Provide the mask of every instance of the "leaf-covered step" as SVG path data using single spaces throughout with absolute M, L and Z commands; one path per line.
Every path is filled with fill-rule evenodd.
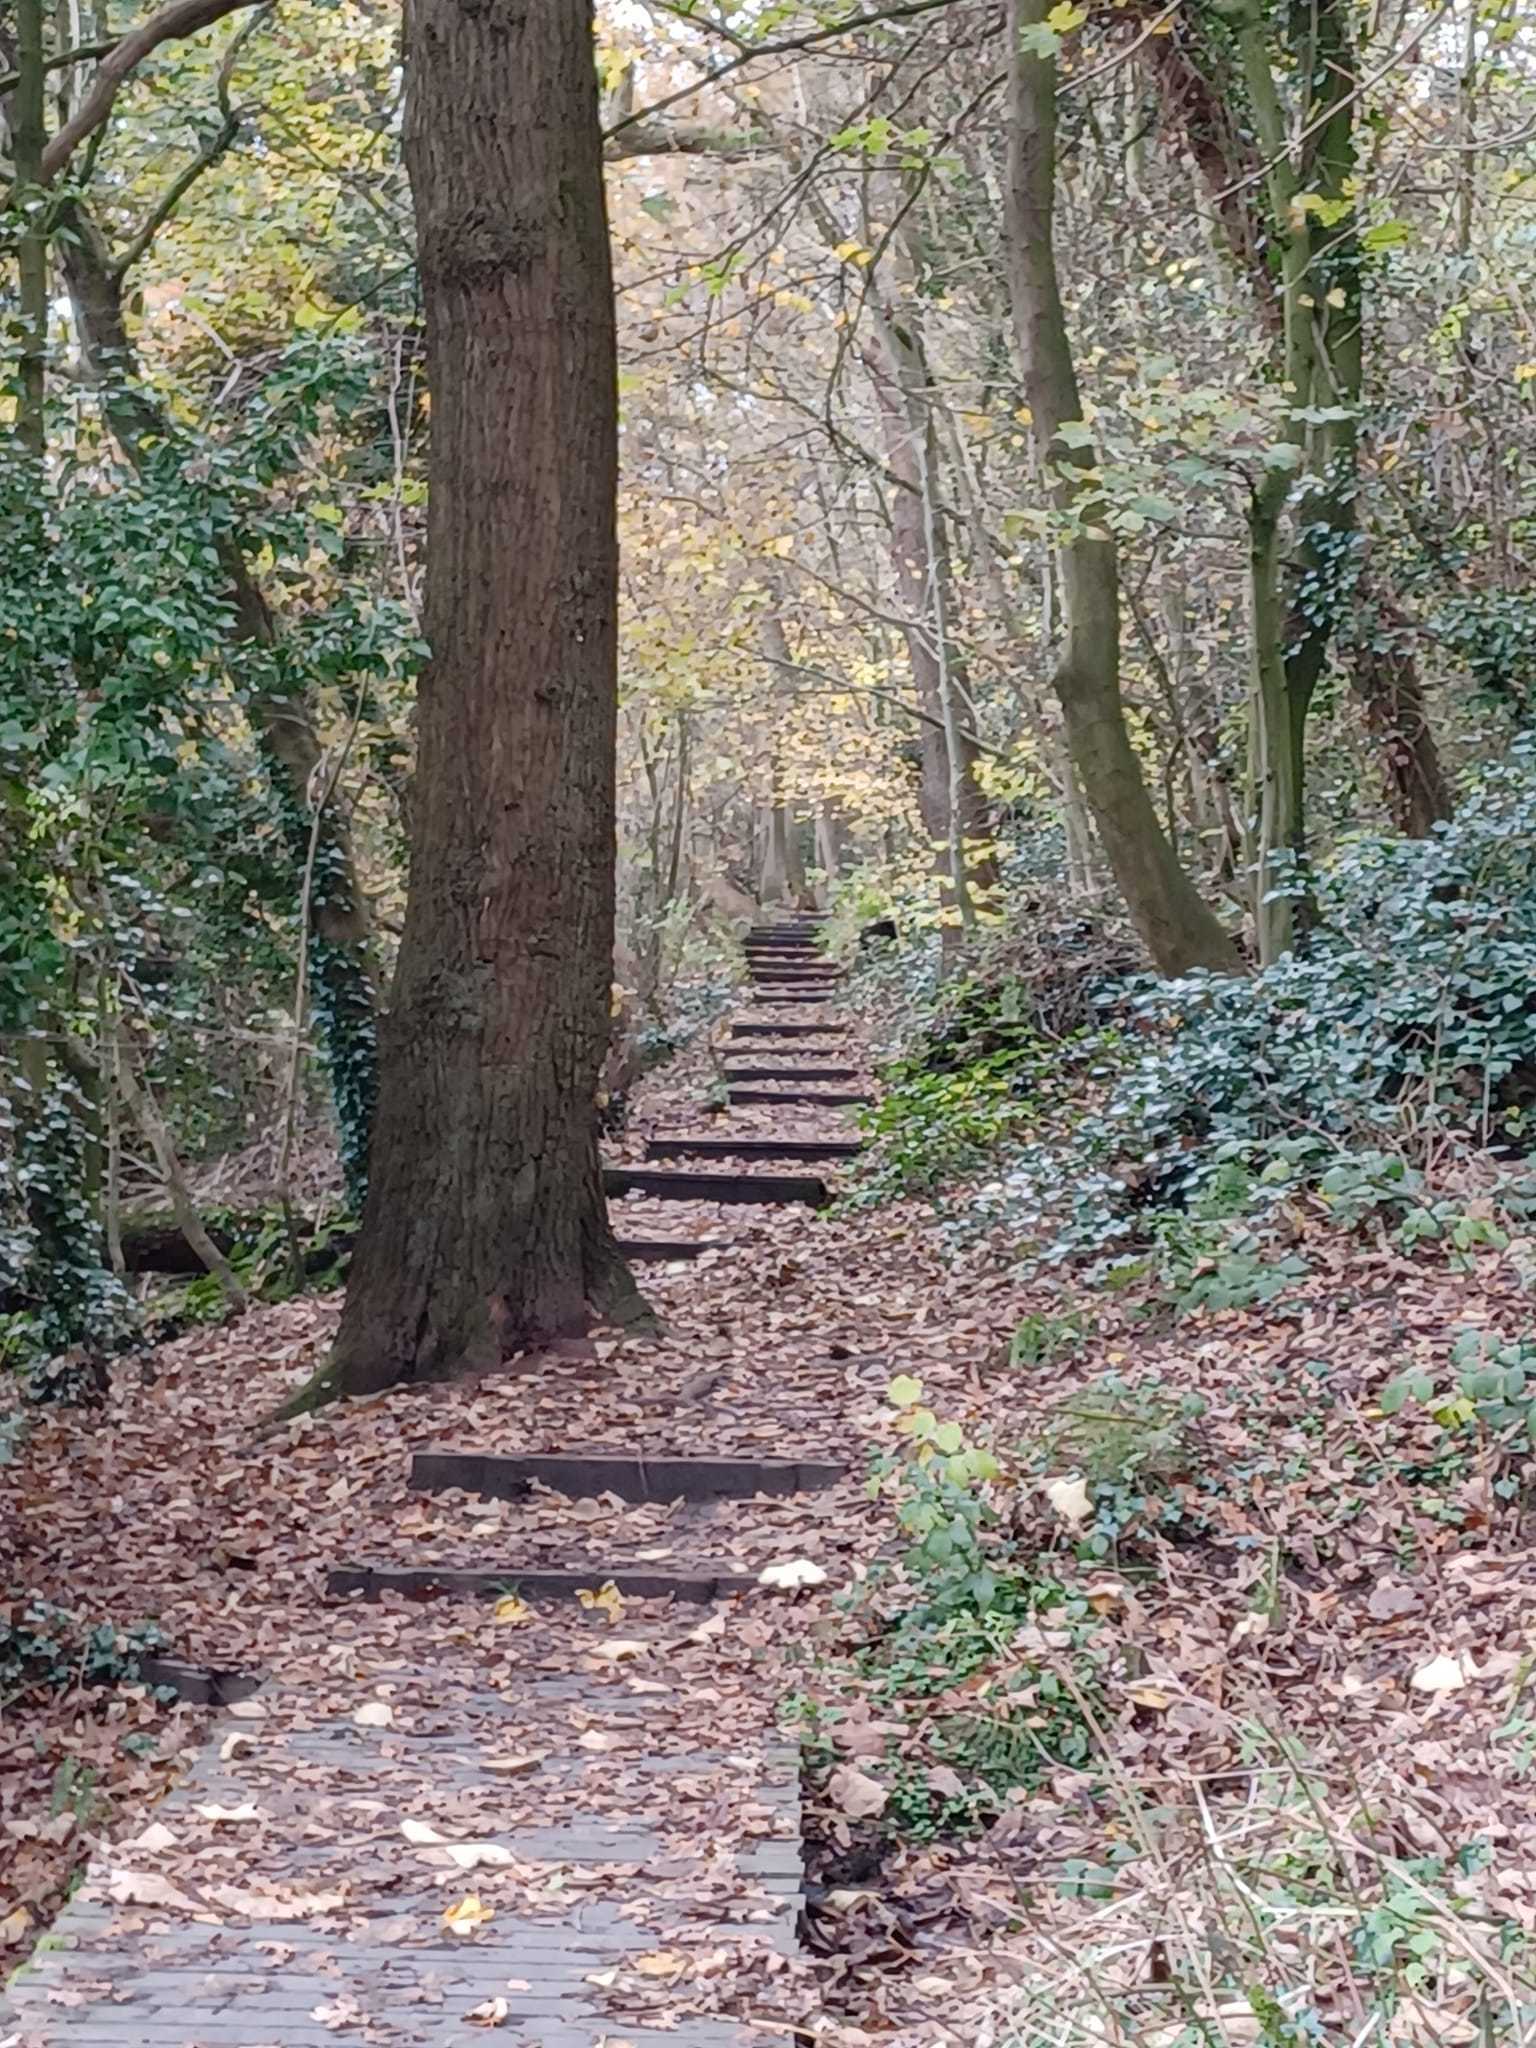
M 734 1022 L 729 1028 L 729 1036 L 736 1039 L 751 1037 L 816 1037 L 821 1034 L 846 1032 L 847 1027 L 836 1020 L 816 1021 L 786 1021 Z M 817 1051 L 836 1049 L 817 1047 Z

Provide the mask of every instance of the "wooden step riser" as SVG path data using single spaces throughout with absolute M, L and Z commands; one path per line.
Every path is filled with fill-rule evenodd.
M 697 1259 L 707 1252 L 731 1250 L 731 1240 L 636 1240 L 618 1239 L 617 1244 L 621 1256 L 629 1263 L 656 1263 Z
M 691 1201 L 731 1205 L 803 1205 L 820 1208 L 830 1201 L 826 1184 L 818 1177 L 778 1175 L 630 1168 L 604 1170 L 604 1192 L 613 1197 L 632 1193 L 664 1201 Z
M 839 1108 L 871 1106 L 872 1098 L 864 1094 L 845 1092 L 817 1093 L 809 1090 L 733 1089 L 727 1091 L 731 1106 L 817 1106 Z
M 775 1022 L 745 1023 L 738 1021 L 729 1026 L 729 1036 L 734 1039 L 757 1037 L 774 1037 L 785 1038 L 802 1037 L 813 1038 L 822 1033 L 840 1031 L 846 1028 L 836 1022 Z
M 859 1067 L 721 1067 L 721 1078 L 735 1086 L 736 1081 L 857 1081 Z
M 863 1148 L 859 1140 L 708 1138 L 691 1136 L 652 1139 L 647 1142 L 647 1159 L 710 1158 L 739 1159 L 791 1159 L 807 1161 L 836 1160 L 856 1157 Z
M 608 1494 L 631 1504 L 702 1503 L 721 1500 L 749 1500 L 759 1496 L 790 1497 L 827 1488 L 845 1476 L 841 1465 L 813 1460 L 561 1454 L 508 1456 L 432 1449 L 414 1454 L 408 1479 L 412 1489 L 432 1493 L 457 1490 L 491 1499 L 522 1500 L 540 1486 L 572 1499 L 596 1499 Z
M 723 1571 L 663 1572 L 594 1565 L 570 1570 L 527 1567 L 510 1562 L 488 1569 L 427 1568 L 417 1569 L 345 1564 L 330 1569 L 325 1590 L 331 1598 L 360 1597 L 372 1603 L 389 1594 L 411 1599 L 450 1597 L 494 1599 L 513 1592 L 528 1600 L 573 1598 L 581 1590 L 595 1590 L 611 1582 L 624 1598 L 666 1598 L 693 1603 L 706 1603 L 751 1591 L 757 1581 L 750 1576 Z

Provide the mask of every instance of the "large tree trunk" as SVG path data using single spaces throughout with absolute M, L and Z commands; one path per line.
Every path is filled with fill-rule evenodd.
M 490 1367 L 526 1345 L 641 1306 L 610 1230 L 600 1183 L 595 1095 L 608 1031 L 614 911 L 617 618 L 615 333 L 589 0 L 417 1 L 411 23 L 405 150 L 415 201 L 433 407 L 425 607 L 431 656 L 422 682 L 411 880 L 397 976 L 386 1027 L 368 1199 L 330 1376 L 337 1391 L 353 1394 Z
M 1084 503 L 1076 475 L 1091 462 L 1091 453 L 1061 432 L 1083 418 L 1055 261 L 1054 236 L 1057 66 L 1025 45 L 1024 31 L 1044 25 L 1047 0 L 1009 0 L 1006 27 L 1009 57 L 1009 157 L 1006 211 L 1009 281 L 1025 389 L 1044 473 L 1056 477 L 1055 501 L 1071 522 L 1060 550 L 1065 636 L 1053 680 L 1062 708 L 1068 746 L 1111 870 L 1144 945 L 1159 970 L 1177 974 L 1201 966 L 1231 973 L 1240 965 L 1235 945 L 1188 878 L 1162 829 L 1126 728 L 1119 681 L 1120 641 L 1119 569 L 1115 544 Z

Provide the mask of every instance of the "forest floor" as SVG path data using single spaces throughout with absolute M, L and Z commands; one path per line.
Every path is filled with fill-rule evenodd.
M 591 1566 L 594 1584 L 626 1562 L 737 1570 L 810 1559 L 826 1584 L 667 1617 L 642 1604 L 540 1605 L 500 1620 L 452 1601 L 385 1611 L 387 1629 L 482 1664 L 491 1685 L 525 1669 L 590 1668 L 617 1632 L 648 1638 L 643 1685 L 667 1687 L 677 1730 L 764 1732 L 779 1709 L 805 1744 L 811 1861 L 805 1959 L 746 1976 L 702 1961 L 648 1992 L 649 2026 L 710 2012 L 756 2016 L 782 2039 L 809 2020 L 829 2043 L 1180 2041 L 1194 2006 L 1213 2041 L 1278 2040 L 1263 2000 L 1296 1992 L 1343 2027 L 1359 1994 L 1362 1937 L 1393 1986 L 1372 2039 L 1475 2042 L 1488 1998 L 1536 2007 L 1507 1954 L 1511 1929 L 1536 1936 L 1536 1706 L 1529 1697 L 1536 1533 L 1497 1442 L 1454 1438 L 1424 1407 L 1383 1415 L 1380 1393 L 1409 1364 L 1441 1369 L 1451 1333 L 1471 1324 L 1518 1336 L 1530 1321 L 1529 1244 L 1484 1251 L 1456 1266 L 1435 1246 L 1412 1256 L 1301 1212 L 1294 1225 L 1310 1270 L 1269 1304 L 1175 1316 L 1150 1281 L 1084 1295 L 1059 1276 L 1019 1283 L 1002 1244 L 956 1249 L 932 1208 L 916 1201 L 820 1216 L 796 1208 L 667 1209 L 629 1198 L 616 1209 L 624 1234 L 730 1238 L 731 1249 L 643 1271 L 664 1335 L 596 1334 L 473 1383 L 354 1404 L 263 1434 L 257 1426 L 316 1365 L 336 1324 L 337 1298 L 290 1301 L 120 1363 L 105 1411 L 31 1410 L 5 1473 L 0 1579 L 120 1627 L 152 1616 L 178 1658 L 304 1682 L 312 1710 L 355 1711 L 358 1680 L 323 1579 L 335 1563 Z M 142 1840 L 155 1803 L 208 1727 L 204 1709 L 70 1687 L 8 1703 L 0 1736 L 0 1938 L 22 1959 L 100 1844 Z M 849 1476 L 829 1492 L 719 1507 L 426 1496 L 406 1486 L 410 1452 L 437 1448 L 739 1453 L 843 1460 Z M 904 1452 L 890 1382 L 917 1379 L 933 1416 L 994 1447 L 1003 1471 L 993 1490 L 1020 1577 L 993 1619 L 949 1611 L 900 1573 L 896 1500 L 870 1497 L 867 1461 Z M 703 1127 L 709 1060 L 701 1050 L 639 1090 L 623 1157 L 655 1130 Z M 1079 1469 L 1106 1455 L 1136 1475 L 1110 1552 L 1085 1558 Z M 537 1769 L 518 1782 L 519 1813 L 537 1818 Z M 201 1842 L 163 1850 L 167 1881 Z M 1146 1448 L 1130 1462 L 1086 1427 Z M 1140 1394 L 1104 1403 L 1106 1372 Z

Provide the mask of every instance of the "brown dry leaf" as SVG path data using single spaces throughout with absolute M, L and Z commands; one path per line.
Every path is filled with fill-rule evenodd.
M 1410 1583 L 1391 1578 L 1381 1578 L 1374 1586 L 1367 1602 L 1367 1610 L 1373 1618 L 1385 1621 L 1420 1610 L 1424 1603 L 1420 1591 Z
M 841 1764 L 833 1770 L 827 1781 L 827 1793 L 836 1806 L 847 1816 L 854 1819 L 875 1818 L 883 1812 L 889 1800 L 889 1790 L 877 1780 L 850 1764 Z
M 537 1769 L 547 1758 L 549 1751 L 528 1752 L 528 1753 L 486 1757 L 481 1759 L 481 1768 L 494 1775 L 507 1776 L 516 1775 Z
M 167 1879 L 158 1875 L 125 1870 L 111 1873 L 107 1879 L 105 1888 L 109 1897 L 117 1904 L 153 1907 L 170 1907 L 191 1912 L 197 1910 L 196 1903 Z

